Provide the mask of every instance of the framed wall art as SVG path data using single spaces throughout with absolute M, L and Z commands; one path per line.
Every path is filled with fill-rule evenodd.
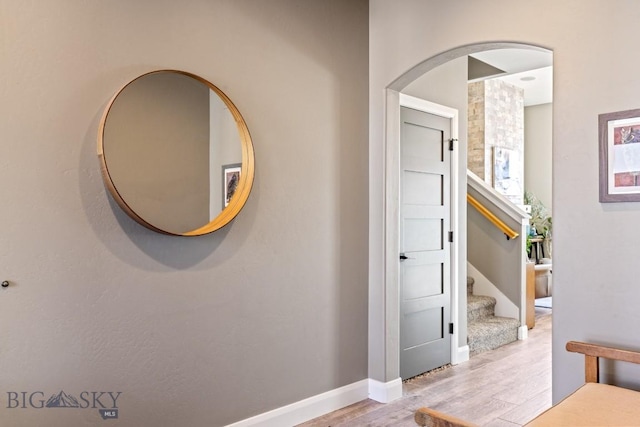
M 609 202 L 633 202 L 640 201 L 640 109 L 630 110 L 603 114 L 599 114 L 599 201 L 604 203 Z
M 499 147 L 493 147 L 493 183 L 494 189 L 503 195 L 513 203 L 519 205 L 523 205 L 523 163 L 518 152 L 515 150 Z
M 222 184 L 223 186 L 222 193 L 223 196 L 222 205 L 223 210 L 228 205 L 235 192 L 239 182 L 240 181 L 241 163 L 222 165 Z

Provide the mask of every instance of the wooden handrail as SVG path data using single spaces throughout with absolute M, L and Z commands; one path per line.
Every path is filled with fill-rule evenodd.
M 492 223 L 494 225 L 504 233 L 507 237 L 507 239 L 513 239 L 518 237 L 519 233 L 512 229 L 501 220 L 492 213 L 476 199 L 467 192 L 467 201 Z

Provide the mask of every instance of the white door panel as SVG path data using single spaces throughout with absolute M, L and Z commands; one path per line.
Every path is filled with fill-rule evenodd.
M 403 258 L 400 269 L 400 296 L 401 300 L 400 339 L 400 376 L 406 379 L 451 362 L 451 346 L 449 330 L 451 285 L 450 280 L 450 245 L 448 241 L 450 226 L 451 205 L 450 194 L 451 155 L 448 149 L 451 125 L 450 119 L 402 107 L 401 112 L 401 176 L 400 207 L 400 248 Z
M 403 252 L 407 253 L 414 252 L 441 250 L 443 245 L 443 229 L 442 220 L 436 218 L 434 219 L 408 219 L 404 221 L 405 239 Z
M 424 188 L 434 188 L 441 187 L 443 182 L 442 173 L 425 173 L 408 170 L 403 173 L 403 182 L 404 184 L 402 194 L 403 204 L 407 205 L 422 206 L 426 205 L 435 206 L 442 206 L 441 192 L 425 192 Z

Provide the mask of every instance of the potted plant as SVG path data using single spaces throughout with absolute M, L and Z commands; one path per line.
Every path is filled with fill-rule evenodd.
M 530 220 L 531 231 L 535 230 L 534 235 L 543 238 L 543 246 L 544 252 L 547 258 L 551 258 L 552 248 L 552 218 L 548 210 L 540 200 L 530 191 L 525 191 L 524 196 L 524 205 L 531 205 Z M 530 238 L 534 236 L 527 236 L 527 251 L 530 252 L 531 244 Z

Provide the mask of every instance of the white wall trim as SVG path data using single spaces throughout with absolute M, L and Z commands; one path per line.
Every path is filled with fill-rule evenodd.
M 459 347 L 457 348 L 457 352 L 453 354 L 452 361 L 452 365 L 454 365 L 462 363 L 468 361 L 470 357 L 470 350 L 468 345 L 464 345 L 466 346 Z
M 528 327 L 525 323 L 525 325 L 519 327 L 518 330 L 518 340 L 524 340 L 528 339 Z
M 509 201 L 506 197 L 499 193 L 493 188 L 481 179 L 471 171 L 467 169 L 467 184 L 484 197 L 492 202 L 502 211 L 508 215 L 515 221 L 522 223 L 526 218 L 527 220 L 531 217 L 523 209 Z
M 291 426 L 299 424 L 328 413 L 337 410 L 366 399 L 369 395 L 370 383 L 370 379 L 366 379 L 296 402 L 250 418 L 228 425 L 228 427 L 246 427 L 250 426 L 271 427 Z M 402 385 L 400 381 L 400 391 Z
M 455 125 L 457 125 L 458 115 L 457 109 L 434 103 L 423 99 L 400 93 L 399 95 L 400 105 L 406 107 L 426 112 L 443 117 L 455 119 Z M 457 126 L 455 126 L 456 132 L 455 137 L 452 132 L 452 138 L 457 137 Z M 452 122 L 452 131 L 454 126 Z
M 384 247 L 385 257 L 383 266 L 385 323 L 384 327 L 385 337 L 384 345 L 385 349 L 385 375 L 382 380 L 387 381 L 398 378 L 400 370 L 399 366 L 400 350 L 399 339 L 400 335 L 399 266 L 398 258 L 399 254 L 399 213 L 400 157 L 400 93 L 392 90 L 386 90 L 386 104 L 385 137 L 386 143 L 384 160 L 385 166 L 384 225 Z
M 369 398 L 381 403 L 388 403 L 393 401 L 402 397 L 402 382 L 401 378 L 395 378 L 397 379 L 385 383 L 375 380 L 369 378 Z

